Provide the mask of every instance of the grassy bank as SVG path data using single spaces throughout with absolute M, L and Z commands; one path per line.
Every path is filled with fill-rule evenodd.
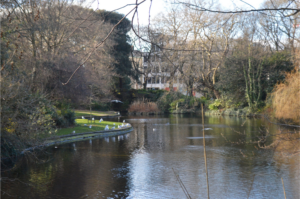
M 76 119 L 76 125 L 75 127 L 65 128 L 59 129 L 57 133 L 55 134 L 58 136 L 72 134 L 72 133 L 74 130 L 76 135 L 76 133 L 93 132 L 100 131 L 104 130 L 105 126 L 108 125 L 110 130 L 113 127 L 117 128 L 119 124 L 120 125 L 123 124 L 119 122 L 115 122 L 105 121 L 99 122 L 99 120 L 96 120 L 91 123 L 91 120 L 85 119 Z M 90 129 L 89 126 L 92 125 L 92 126 Z M 86 124 L 86 126 L 83 125 Z M 116 125 L 113 125 L 114 124 Z
M 112 111 L 92 111 L 91 115 L 94 116 L 103 116 L 101 117 L 108 116 L 114 116 L 118 115 L 118 112 Z M 80 117 L 82 116 L 86 117 L 90 116 L 90 111 L 88 110 L 76 110 L 74 111 L 75 113 L 75 117 Z

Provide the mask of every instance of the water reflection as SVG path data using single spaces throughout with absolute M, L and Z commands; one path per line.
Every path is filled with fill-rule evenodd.
M 1 193 L 2 198 L 20 197 L 25 198 L 142 198 L 186 198 L 171 168 L 177 172 L 192 198 L 206 198 L 206 181 L 203 154 L 203 147 L 201 118 L 196 117 L 172 116 L 166 118 L 152 117 L 145 118 L 137 117 L 125 118 L 127 122 L 132 123 L 134 128 L 132 132 L 127 134 L 108 138 L 97 139 L 61 145 L 56 150 L 53 146 L 46 152 L 51 154 L 51 160 L 44 162 L 24 159 L 21 167 L 16 170 L 2 174 L 2 177 L 16 178 L 21 181 L 2 181 L 2 189 L 6 194 Z M 205 131 L 207 158 L 211 198 L 262 198 L 284 198 L 280 179 L 283 177 L 288 198 L 299 198 L 299 155 L 292 158 L 283 158 L 268 150 L 260 150 L 252 144 L 247 144 L 246 141 L 255 140 L 257 129 L 263 124 L 268 127 L 270 131 L 275 131 L 277 127 L 256 119 L 217 117 L 205 118 L 205 127 L 214 129 Z M 43 160 L 44 156 L 39 159 Z
M 187 139 L 203 139 L 203 137 L 187 137 Z M 205 136 L 205 139 L 211 139 L 216 137 L 210 136 Z

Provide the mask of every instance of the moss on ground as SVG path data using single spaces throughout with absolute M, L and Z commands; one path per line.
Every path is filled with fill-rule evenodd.
M 92 111 L 92 116 L 113 116 L 118 115 L 118 112 L 110 111 Z M 76 117 L 80 117 L 82 116 L 86 117 L 90 116 L 90 111 L 88 110 L 75 110 L 74 113 L 75 111 L 75 115 Z

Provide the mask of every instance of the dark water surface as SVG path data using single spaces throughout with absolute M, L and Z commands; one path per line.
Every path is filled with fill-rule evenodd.
M 205 168 L 203 150 L 203 141 L 201 117 L 181 116 L 176 115 L 163 117 L 136 117 L 122 118 L 133 125 L 134 131 L 125 135 L 66 144 L 52 147 L 39 158 L 23 158 L 18 164 L 18 168 L 2 173 L 1 198 L 49 198 L 58 199 L 99 198 L 186 198 L 186 197 L 177 180 L 172 168 L 176 171 L 192 198 L 207 198 Z M 251 119 L 231 117 L 205 117 L 206 146 L 209 184 L 211 198 L 232 198 L 236 199 L 249 198 L 285 198 L 281 181 L 282 176 L 288 199 L 300 198 L 300 170 L 299 166 L 300 156 L 284 157 L 271 150 L 258 149 L 255 144 L 243 143 L 257 140 L 258 130 L 263 126 L 271 132 L 277 132 L 279 127 L 267 123 L 259 119 Z

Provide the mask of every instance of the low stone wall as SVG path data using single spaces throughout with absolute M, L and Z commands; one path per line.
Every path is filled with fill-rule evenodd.
M 182 109 L 178 108 L 177 110 L 174 110 L 170 113 L 175 114 L 183 114 L 192 113 L 196 113 L 197 110 L 195 109 Z
M 247 117 L 261 117 L 261 114 L 259 114 L 251 113 L 244 109 L 228 109 L 224 110 L 209 110 L 205 111 L 205 115 L 207 116 L 211 115 L 215 115 L 230 116 Z
M 113 136 L 120 135 L 130 132 L 133 130 L 133 126 L 132 128 L 130 124 L 130 126 L 125 128 L 112 130 L 107 130 L 95 132 L 90 132 L 74 134 L 65 135 L 63 136 L 53 137 L 44 141 L 44 144 L 37 146 L 28 148 L 22 151 L 20 154 L 23 154 L 27 152 L 27 151 L 31 151 L 36 149 L 45 147 L 55 145 L 63 144 L 71 142 L 87 140 L 97 138 L 105 137 L 109 137 Z
M 160 112 L 128 112 L 128 115 L 134 115 L 138 116 L 142 115 L 146 116 L 144 115 L 160 115 L 164 113 Z

